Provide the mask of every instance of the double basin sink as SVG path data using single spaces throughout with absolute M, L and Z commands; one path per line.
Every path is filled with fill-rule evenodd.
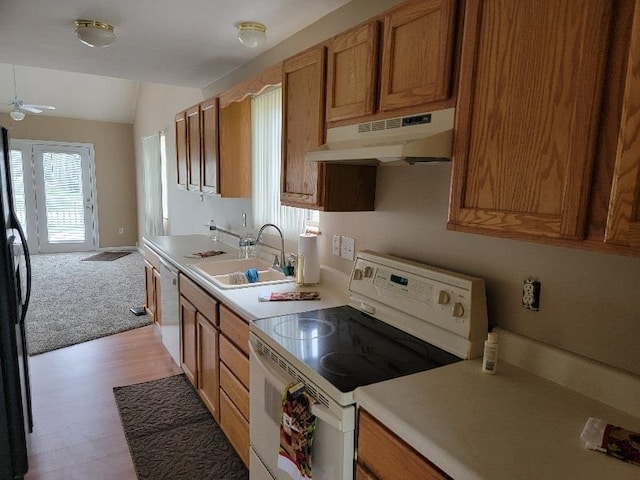
M 211 281 L 218 287 L 223 289 L 240 288 L 282 283 L 292 282 L 295 278 L 286 276 L 280 271 L 275 269 L 269 262 L 259 258 L 249 258 L 247 259 L 225 260 L 208 260 L 195 263 L 191 266 Z M 258 278 L 257 282 L 251 283 L 238 283 L 238 274 L 244 275 L 249 269 L 255 269 L 258 273 Z

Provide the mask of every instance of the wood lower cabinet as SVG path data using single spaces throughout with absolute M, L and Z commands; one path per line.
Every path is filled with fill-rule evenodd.
M 145 309 L 150 318 L 158 325 L 161 325 L 161 311 L 160 307 L 161 293 L 161 288 L 159 268 L 160 260 L 158 255 L 145 246 L 143 248 L 145 276 Z
M 179 302 L 180 332 L 181 348 L 181 366 L 185 374 L 194 386 L 197 387 L 198 378 L 197 361 L 197 345 L 196 341 L 197 323 L 196 315 L 198 310 L 181 294 Z
M 219 410 L 219 356 L 218 349 L 219 333 L 215 324 L 199 313 L 196 314 L 197 324 L 196 340 L 198 381 L 197 384 L 197 390 L 201 398 L 212 414 L 215 419 L 219 420 L 220 411 Z
M 408 479 L 423 480 L 451 480 L 451 478 L 431 463 L 378 421 L 378 420 L 363 409 L 359 409 L 358 418 L 356 480 L 404 480 Z
M 515 238 L 582 239 L 585 235 L 594 162 L 600 132 L 611 126 L 602 124 L 601 107 L 605 102 L 607 90 L 603 88 L 610 64 L 610 33 L 615 27 L 614 3 L 597 0 L 558 2 L 554 0 L 527 2 L 516 0 L 469 0 L 465 6 L 460 82 L 457 100 L 452 187 L 448 227 L 452 229 L 510 236 Z
M 224 305 L 220 305 L 220 329 L 221 333 L 219 342 L 220 354 L 220 425 L 234 447 L 248 467 L 249 461 L 249 370 L 248 347 L 249 330 L 248 323 L 234 313 Z
M 244 463 L 249 467 L 249 369 L 248 348 L 249 324 L 206 292 L 185 275 L 179 274 L 180 304 L 181 362 L 183 370 Z

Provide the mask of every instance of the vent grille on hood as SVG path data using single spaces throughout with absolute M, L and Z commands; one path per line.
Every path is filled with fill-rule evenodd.
M 451 157 L 453 133 L 454 108 L 415 115 L 378 120 L 351 125 L 327 129 L 327 143 L 317 150 L 307 153 L 306 161 L 317 161 L 359 163 L 387 163 L 402 160 L 408 163 L 444 161 L 448 161 Z

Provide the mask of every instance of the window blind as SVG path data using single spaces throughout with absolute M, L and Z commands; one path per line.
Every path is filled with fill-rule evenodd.
M 11 178 L 13 194 L 14 209 L 25 235 L 27 235 L 26 220 L 26 206 L 25 197 L 23 164 L 22 151 L 18 150 L 10 150 L 10 160 Z
M 282 88 L 278 88 L 252 98 L 251 107 L 252 131 L 252 206 L 254 225 L 256 229 L 266 223 L 274 223 L 280 227 L 286 237 L 292 238 L 301 233 L 305 223 L 309 221 L 317 220 L 317 212 L 310 210 L 284 206 L 280 206 L 281 156 L 282 116 Z

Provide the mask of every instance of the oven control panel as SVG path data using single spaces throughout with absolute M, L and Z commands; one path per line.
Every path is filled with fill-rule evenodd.
M 351 275 L 349 290 L 351 305 L 371 315 L 428 341 L 433 341 L 432 335 L 445 337 L 440 341 L 450 341 L 456 345 L 448 350 L 470 347 L 474 352 L 479 349 L 486 338 L 487 328 L 486 302 L 484 281 L 481 279 L 399 258 L 368 251 L 358 252 Z

